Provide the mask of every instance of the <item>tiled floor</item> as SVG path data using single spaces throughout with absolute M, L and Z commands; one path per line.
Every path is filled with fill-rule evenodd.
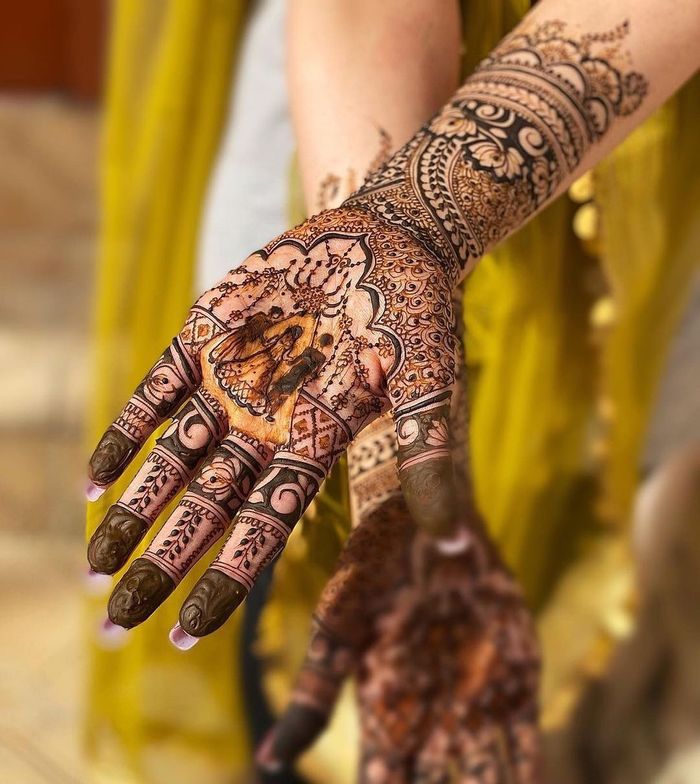
M 95 178 L 98 130 L 97 112 L 50 98 L 20 98 L 0 96 L 0 264 L 3 272 L 0 294 L 0 473 L 0 595 L 3 643 L 0 663 L 0 781 L 15 784 L 84 784 L 80 750 L 81 673 L 85 665 L 80 629 L 84 510 L 81 490 L 84 455 L 81 423 L 87 388 L 87 357 L 97 212 Z

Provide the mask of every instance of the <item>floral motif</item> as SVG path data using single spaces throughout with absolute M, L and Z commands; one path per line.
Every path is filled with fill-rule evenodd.
M 451 106 L 441 112 L 432 122 L 430 127 L 433 132 L 442 135 L 464 139 L 468 136 L 474 135 L 477 131 L 477 126 L 475 121 L 469 117 L 464 115 L 463 111 L 457 106 Z
M 447 422 L 445 418 L 441 418 L 438 420 L 432 420 L 430 425 L 427 430 L 426 443 L 432 446 L 439 447 L 448 445 L 449 441 L 449 434 Z
M 486 138 L 470 145 L 470 151 L 476 160 L 481 166 L 493 169 L 497 176 L 512 179 L 521 174 L 524 162 L 522 154 L 514 147 L 506 148 L 493 139 Z

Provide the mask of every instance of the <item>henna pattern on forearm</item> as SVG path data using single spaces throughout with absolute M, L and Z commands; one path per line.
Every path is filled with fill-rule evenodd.
M 634 113 L 647 93 L 647 81 L 641 74 L 628 68 L 622 45 L 629 28 L 626 22 L 610 32 L 577 36 L 562 21 L 551 21 L 534 27 L 526 21 L 515 33 L 505 38 L 435 118 L 349 199 L 346 204 L 362 206 L 387 221 L 402 227 L 445 263 L 456 280 L 494 244 L 519 226 L 552 196 L 567 175 L 574 171 L 590 147 L 606 133 L 615 118 Z

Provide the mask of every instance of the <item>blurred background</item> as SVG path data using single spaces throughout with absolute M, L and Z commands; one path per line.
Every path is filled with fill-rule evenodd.
M 0 30 L 0 292 L 0 355 L 7 372 L 0 398 L 0 597 L 4 630 L 8 637 L 0 662 L 0 780 L 10 782 L 85 782 L 81 741 L 86 651 L 81 631 L 84 561 L 84 415 L 89 385 L 88 361 L 98 217 L 97 174 L 100 99 L 103 80 L 107 3 L 76 0 L 33 0 L 25 3 L 3 2 Z
M 235 697 L 241 686 L 231 664 L 238 628 L 198 647 L 186 664 L 165 640 L 180 594 L 121 650 L 99 636 L 105 596 L 90 596 L 85 579 L 83 482 L 87 447 L 177 324 L 196 287 L 193 266 L 200 214 L 228 107 L 234 54 L 254 25 L 256 3 L 116 2 L 115 24 L 107 0 L 27 0 L 4 4 L 0 34 L 0 349 L 4 375 L 0 396 L 0 604 L 6 644 L 0 659 L 0 780 L 20 784 L 171 784 L 248 781 L 245 718 Z M 700 779 L 700 388 L 700 221 L 697 183 L 670 176 L 697 165 L 698 79 L 591 177 L 583 178 L 562 202 L 482 266 L 467 296 L 470 357 L 475 385 L 475 454 L 491 448 L 488 476 L 476 477 L 493 531 L 536 608 L 545 654 L 543 702 L 549 761 L 565 784 L 696 784 Z M 272 665 L 268 686 L 281 704 L 302 649 L 315 585 L 287 591 L 286 613 L 268 619 L 263 646 Z M 157 315 L 137 320 L 129 304 L 132 290 L 156 292 L 164 268 L 173 282 Z M 191 164 L 150 213 L 147 205 L 177 159 Z M 524 275 L 506 272 L 519 254 L 534 260 L 526 273 L 537 282 L 525 297 Z M 349 772 L 321 766 L 323 783 L 351 781 Z M 130 170 L 126 164 L 132 144 L 145 158 Z M 513 415 L 503 420 L 504 400 L 516 390 Z M 145 211 L 135 216 L 119 210 L 119 198 Z M 507 316 L 491 306 L 499 297 L 511 306 Z M 520 361 L 504 364 L 504 344 Z M 496 450 L 490 437 L 496 428 L 503 435 Z M 487 24 L 494 43 L 504 30 Z M 335 727 L 353 722 L 349 708 Z M 159 226 L 149 235 L 145 219 Z

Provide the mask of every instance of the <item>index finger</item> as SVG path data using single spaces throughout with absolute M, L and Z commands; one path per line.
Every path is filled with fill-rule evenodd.
M 198 356 L 202 338 L 196 334 L 202 329 L 197 317 L 204 319 L 205 330 L 211 338 L 216 334 L 217 325 L 213 322 L 210 314 L 200 314 L 194 308 L 186 324 L 142 380 L 118 416 L 103 435 L 89 461 L 89 477 L 92 484 L 87 495 L 93 500 L 120 476 L 133 457 L 157 427 L 166 419 L 175 413 L 200 382 L 201 374 Z

